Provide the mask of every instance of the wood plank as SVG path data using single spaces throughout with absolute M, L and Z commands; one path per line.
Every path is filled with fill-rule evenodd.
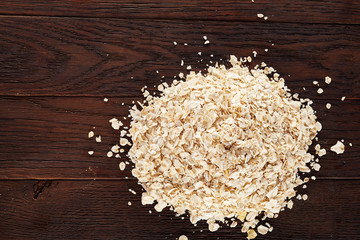
M 265 61 L 285 76 L 290 87 L 302 92 L 302 88 L 311 89 L 312 98 L 340 99 L 343 95 L 353 99 L 359 99 L 360 93 L 360 26 L 291 24 L 287 23 L 243 23 L 223 21 L 186 21 L 95 19 L 12 17 L 2 17 L 0 23 L 0 95 L 25 96 L 105 96 L 137 96 L 139 87 L 146 85 L 152 86 L 159 83 L 160 76 L 165 76 L 165 80 L 170 80 L 181 71 L 186 72 L 186 66 L 191 65 L 194 70 L 202 70 L 210 60 L 214 62 L 227 59 L 230 54 L 241 56 L 251 55 L 255 49 L 259 54 L 257 62 Z M 317 80 L 324 86 L 323 78 L 328 75 L 333 78 L 333 83 L 325 88 L 325 93 L 321 95 L 316 94 L 317 87 L 313 86 L 312 81 Z M 209 37 L 210 45 L 204 45 L 203 34 Z M 185 60 L 185 66 L 180 66 L 181 58 Z M 178 45 L 174 46 L 173 41 L 178 41 Z M 268 54 L 263 49 L 269 49 Z M 161 72 L 156 75 L 156 69 Z M 202 56 L 197 55 L 200 50 Z
M 235 229 L 223 226 L 216 232 L 212 233 L 208 231 L 203 221 L 195 228 L 186 216 L 184 220 L 174 216 L 173 212 L 166 210 L 158 214 L 151 206 L 142 206 L 140 199 L 140 189 L 135 180 L 119 181 L 30 181 L 0 181 L 0 216 L 1 220 L 0 229 L 3 239 L 134 239 L 174 239 L 183 234 L 187 235 L 190 239 L 245 239 L 245 234 L 241 233 L 240 223 Z M 308 184 L 308 188 L 298 190 L 302 194 L 306 193 L 310 198 L 306 201 L 294 200 L 294 207 L 281 212 L 279 218 L 267 220 L 274 228 L 273 232 L 255 239 L 288 239 L 297 240 L 312 239 L 323 240 L 334 239 L 349 240 L 356 239 L 360 234 L 359 226 L 360 222 L 360 180 L 318 180 Z M 138 194 L 134 195 L 128 191 L 129 188 L 134 189 Z M 128 201 L 131 201 L 132 205 L 128 207 Z M 151 208 L 153 213 L 148 214 Z
M 0 2 L 0 14 L 23 15 L 61 16 L 90 17 L 133 18 L 182 19 L 192 19 L 238 21 L 257 21 L 257 14 L 262 13 L 269 17 L 268 22 L 289 22 L 328 23 L 360 24 L 360 5 L 359 1 L 353 1 L 331 0 L 324 1 L 308 0 L 274 0 L 270 1 L 262 0 L 257 0 L 253 3 L 249 0 L 224 0 L 220 1 L 209 0 L 197 1 L 185 0 L 181 1 L 173 0 L 142 1 L 124 0 L 119 1 L 103 0 L 78 1 L 66 0 L 54 0 L 50 1 L 42 0 L 33 1 L 29 0 L 9 0 Z
M 106 104 L 102 98 L 56 97 L 2 97 L 0 101 L 0 158 L 0 179 L 37 179 L 41 178 L 50 179 L 74 178 L 79 179 L 86 178 L 91 179 L 131 177 L 130 168 L 123 172 L 118 169 L 119 159 L 105 157 L 106 153 L 119 139 L 119 133 L 111 128 L 108 120 L 114 117 L 121 119 L 128 115 L 128 106 L 133 101 L 141 100 L 141 98 L 110 98 Z M 318 100 L 314 104 L 314 108 L 318 113 L 319 120 L 323 125 L 323 130 L 319 136 L 319 143 L 327 149 L 341 139 L 345 139 L 346 149 L 344 154 L 338 155 L 328 150 L 328 154 L 321 159 L 322 169 L 316 176 L 325 178 L 337 177 L 356 178 L 360 177 L 360 100 L 330 101 L 332 107 L 329 111 L 324 107 L 328 101 Z M 88 132 L 93 129 L 95 125 L 95 135 L 102 135 L 102 143 L 96 143 L 94 139 L 87 139 Z M 95 150 L 93 157 L 88 155 L 89 150 Z M 122 153 L 122 160 L 127 160 L 126 155 Z M 127 126 L 129 123 L 128 119 L 123 121 Z M 351 141 L 353 147 L 348 146 Z M 123 107 L 122 102 L 126 103 Z

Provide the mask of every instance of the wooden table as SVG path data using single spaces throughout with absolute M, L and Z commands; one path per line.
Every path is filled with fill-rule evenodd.
M 237 228 L 222 227 L 218 232 L 210 233 L 203 221 L 194 228 L 187 218 L 183 221 L 168 210 L 158 214 L 149 206 L 142 206 L 140 200 L 141 189 L 128 168 L 123 172 L 118 169 L 119 159 L 105 157 L 106 153 L 112 145 L 118 141 L 118 133 L 110 128 L 108 119 L 126 117 L 132 101 L 141 100 L 140 88 L 146 84 L 153 91 L 163 75 L 168 82 L 188 65 L 197 70 L 202 70 L 209 61 L 224 61 L 231 53 L 241 57 L 251 55 L 254 50 L 258 52 L 257 62 L 265 61 L 285 77 L 287 85 L 301 96 L 312 98 L 323 129 L 319 136 L 319 143 L 329 151 L 321 160 L 321 171 L 316 174 L 317 179 L 298 191 L 309 195 L 308 201 L 295 200 L 294 209 L 282 212 L 278 218 L 269 220 L 274 227 L 274 232 L 257 239 L 360 239 L 360 12 L 360 0 L 254 0 L 224 0 L 220 1 L 174 0 L 135 1 L 125 0 L 77 0 L 3 0 L 0 6 L 0 239 L 174 239 L 185 233 L 190 239 L 245 239 L 245 235 Z M 345 139 L 346 149 L 344 155 L 337 155 L 328 149 L 340 139 Z M 102 144 L 86 137 L 94 126 L 96 135 L 102 135 Z M 325 93 L 318 95 L 313 80 L 319 81 Z M 329 86 L 324 83 L 324 76 L 331 76 L 333 81 Z M 266 21 L 255 17 L 259 12 L 269 17 Z M 209 38 L 210 44 L 204 45 L 203 34 Z M 92 157 L 87 154 L 90 149 L 96 152 Z M 333 104 L 330 110 L 325 108 L 326 103 Z M 129 188 L 137 191 L 136 196 L 129 192 Z M 186 66 L 179 66 L 182 58 Z M 108 102 L 103 101 L 104 97 L 110 98 Z M 346 101 L 339 100 L 346 95 Z

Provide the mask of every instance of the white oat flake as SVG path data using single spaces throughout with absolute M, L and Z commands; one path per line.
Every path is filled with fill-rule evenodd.
M 337 141 L 337 143 L 330 148 L 330 150 L 338 154 L 340 154 L 344 153 L 345 149 L 345 145 L 342 143 L 343 142 Z

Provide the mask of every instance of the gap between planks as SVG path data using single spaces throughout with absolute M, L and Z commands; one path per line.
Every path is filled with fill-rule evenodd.
M 88 16 L 71 16 L 61 15 L 57 16 L 45 15 L 39 15 L 21 14 L 23 15 L 15 14 L 6 14 L 2 13 L 4 14 L 0 14 L 0 18 L 11 18 L 9 17 L 18 18 L 38 18 L 61 19 L 75 19 L 79 20 L 94 19 L 100 19 L 104 20 L 108 19 L 125 20 L 144 20 L 161 21 L 178 22 L 176 21 L 195 22 L 222 22 L 245 23 L 259 23 L 260 21 L 257 17 L 256 20 L 252 20 L 246 19 L 241 20 L 221 18 L 216 19 L 200 18 L 192 19 L 194 18 L 175 18 L 177 17 L 172 18 L 146 17 L 112 17 L 106 16 L 108 17 Z M 264 24 L 273 24 L 271 23 L 280 24 L 285 24 L 308 25 L 327 25 L 348 26 L 360 26 L 360 23 L 338 23 L 316 22 L 302 22 L 282 21 L 278 21 L 269 19 L 265 21 L 260 22 Z

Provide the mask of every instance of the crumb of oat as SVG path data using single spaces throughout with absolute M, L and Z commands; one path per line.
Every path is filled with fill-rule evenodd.
M 109 151 L 108 150 L 107 157 L 111 158 L 113 156 L 113 152 Z
M 120 126 L 123 126 L 123 123 L 117 119 L 116 118 L 112 118 L 112 119 L 108 121 L 110 122 L 113 129 L 118 130 L 119 130 Z
M 259 18 L 263 18 L 264 16 L 264 14 L 258 13 L 257 16 Z
M 127 165 L 123 162 L 120 162 L 119 165 L 119 167 L 121 171 L 125 170 L 126 166 Z
M 181 235 L 178 240 L 188 240 L 188 237 L 185 235 Z
M 323 89 L 321 88 L 320 87 L 317 91 L 318 94 L 322 94 L 323 93 Z
M 321 166 L 319 165 L 321 164 L 316 163 L 313 165 L 313 169 L 316 171 L 319 171 Z M 306 186 L 305 184 L 304 186 Z
M 211 41 L 207 40 L 204 42 L 204 45 L 208 45 L 210 42 Z
M 91 130 L 88 134 L 88 138 L 92 138 L 94 136 L 94 132 L 92 131 Z
M 344 95 L 341 99 L 341 101 L 344 101 L 346 97 Z
M 330 109 L 331 108 L 331 104 L 329 103 L 327 103 L 326 106 L 327 109 Z
M 89 156 L 90 155 L 93 155 L 94 153 L 94 151 L 88 151 Z
M 337 141 L 337 143 L 330 148 L 330 150 L 338 154 L 340 154 L 344 153 L 345 149 L 345 145 L 342 143 L 343 142 Z
M 326 76 L 325 79 L 325 83 L 330 84 L 332 79 L 328 76 Z
M 100 135 L 95 138 L 96 142 L 101 142 L 101 136 Z

